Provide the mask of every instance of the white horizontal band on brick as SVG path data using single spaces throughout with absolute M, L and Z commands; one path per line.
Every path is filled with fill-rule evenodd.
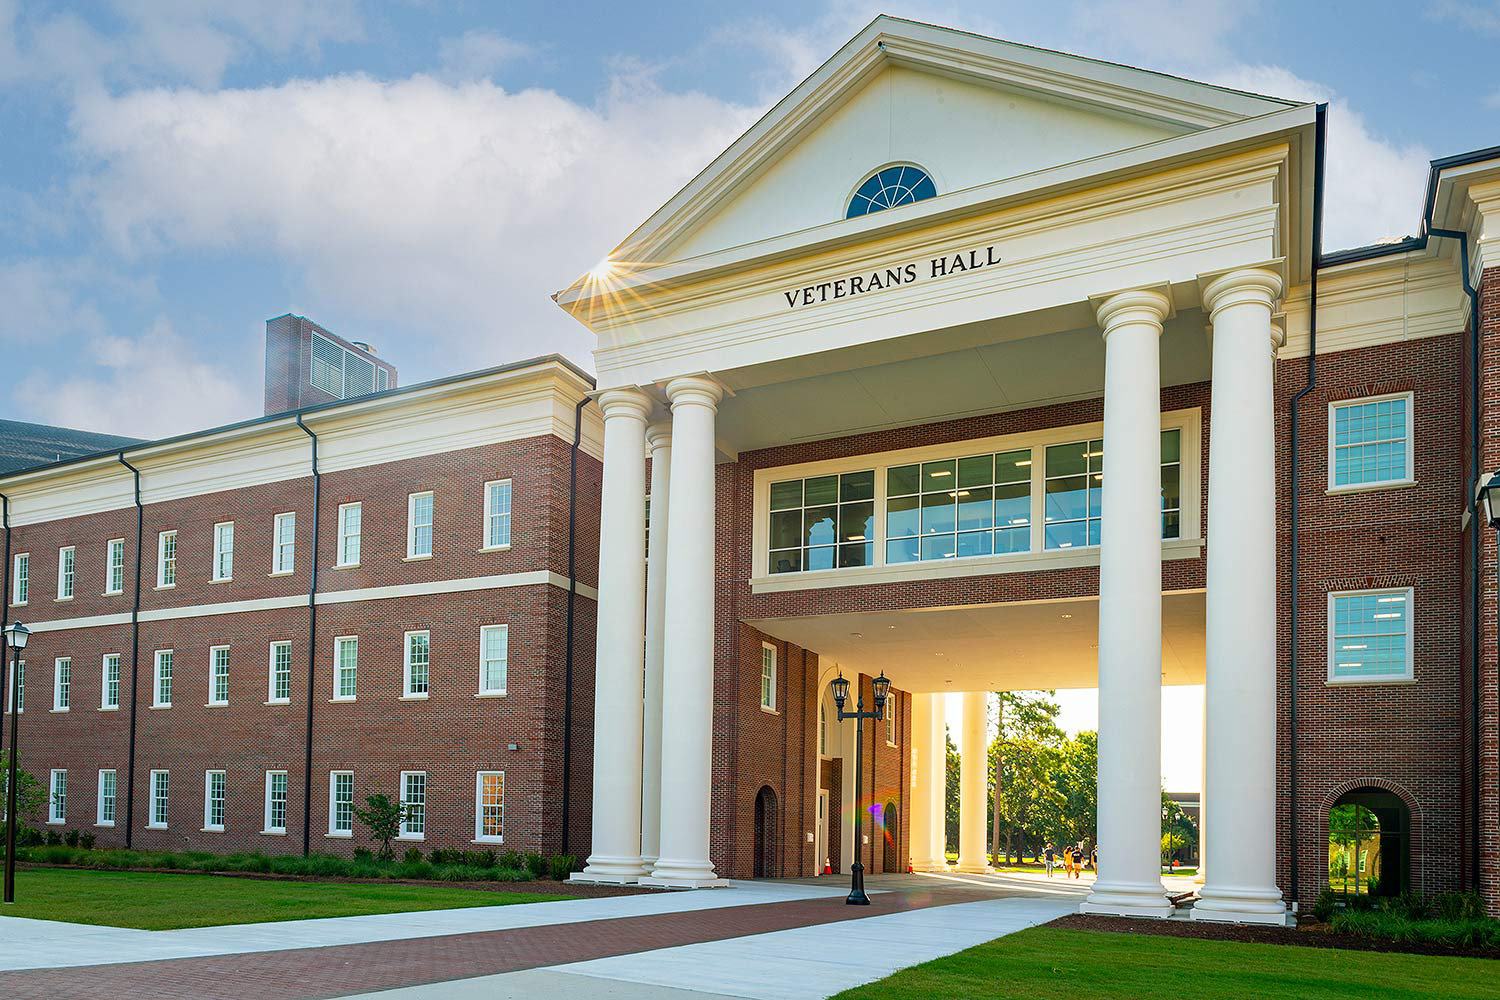
M 529 572 L 325 592 L 318 593 L 315 604 L 323 605 L 549 584 L 566 591 L 570 582 L 560 574 L 547 570 Z M 183 619 L 228 614 L 303 607 L 307 604 L 307 593 L 277 597 L 141 611 L 139 618 L 144 622 Z M 130 614 L 125 612 L 32 623 L 29 627 L 34 633 L 124 624 L 130 623 Z M 579 583 L 577 594 L 597 601 L 597 589 Z

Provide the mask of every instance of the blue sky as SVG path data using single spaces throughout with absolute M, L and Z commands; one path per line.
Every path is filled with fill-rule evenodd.
M 408 382 L 556 350 L 588 364 L 589 337 L 547 299 L 606 252 L 768 107 L 880 11 L 1285 96 L 1331 100 L 1328 247 L 1363 243 L 1415 229 L 1427 159 L 1500 142 L 1500 95 L 1488 69 L 1500 37 L 1500 5 L 1454 2 L 1287 4 L 1245 2 L 861 3 L 696 3 L 406 3 L 150 0 L 72 4 L 0 0 L 0 339 L 10 359 L 0 415 L 152 437 L 258 414 L 263 320 L 293 310 L 345 335 L 374 342 Z

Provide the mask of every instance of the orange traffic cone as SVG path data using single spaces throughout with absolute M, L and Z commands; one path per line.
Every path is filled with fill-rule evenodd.
M 825 861 L 822 874 L 827 875 L 832 875 L 831 867 L 831 863 L 829 858 L 825 857 Z

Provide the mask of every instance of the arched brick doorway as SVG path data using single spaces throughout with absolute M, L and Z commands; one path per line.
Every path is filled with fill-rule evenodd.
M 754 809 L 754 856 L 753 873 L 756 878 L 775 877 L 780 874 L 777 859 L 777 798 L 773 789 L 764 785 L 757 794 Z
M 883 851 L 883 872 L 888 873 L 900 873 L 902 869 L 900 862 L 899 812 L 894 802 L 887 802 L 882 812 L 882 819 L 885 835 L 885 841 Z

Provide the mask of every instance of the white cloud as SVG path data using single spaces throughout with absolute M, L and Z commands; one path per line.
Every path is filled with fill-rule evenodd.
M 443 39 L 439 45 L 439 61 L 444 79 L 463 81 L 490 78 L 500 68 L 533 54 L 530 46 L 491 31 L 469 30 L 459 37 Z
M 1220 65 L 1234 60 L 1227 43 L 1236 27 L 1257 14 L 1258 4 L 1249 0 L 1137 0 L 1128 4 L 1098 0 L 1085 0 L 1074 5 L 1070 16 L 1075 44 L 1092 55 L 1139 62 L 1144 69 L 1160 70 L 1172 66 L 1198 68 Z

